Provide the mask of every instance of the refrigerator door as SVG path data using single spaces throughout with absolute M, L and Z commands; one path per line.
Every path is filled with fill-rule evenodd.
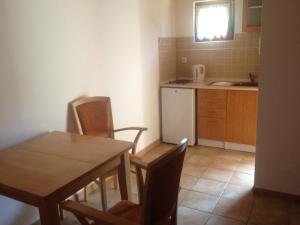
M 178 144 L 182 138 L 189 138 L 189 145 L 195 145 L 195 125 L 196 127 L 195 118 L 195 89 L 169 88 L 161 88 L 161 99 L 162 121 L 162 141 L 167 143 L 171 143 Z

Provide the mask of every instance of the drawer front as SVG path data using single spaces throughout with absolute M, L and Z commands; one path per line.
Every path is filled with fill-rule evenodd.
M 204 99 L 222 99 L 226 101 L 227 97 L 227 90 L 223 90 L 209 89 L 199 89 L 198 92 L 198 101 L 201 101 L 202 99 L 206 100 Z
M 198 108 L 198 117 L 202 117 L 217 118 L 226 118 L 227 113 L 226 110 L 227 109 L 212 109 L 202 108 Z
M 227 106 L 227 104 L 226 100 L 220 99 L 206 99 L 202 98 L 202 99 L 198 101 L 198 108 L 201 109 L 221 109 L 226 110 Z
M 198 118 L 198 136 L 199 138 L 208 139 L 212 140 L 225 141 L 226 135 L 226 121 L 225 119 L 209 118 L 205 117 L 202 117 Z

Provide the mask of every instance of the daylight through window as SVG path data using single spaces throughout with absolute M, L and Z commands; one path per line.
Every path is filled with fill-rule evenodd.
M 195 41 L 199 42 L 202 41 L 215 41 L 231 39 L 233 38 L 233 1 L 231 0 L 226 1 L 201 1 L 195 3 L 195 22 L 194 20 L 195 28 Z

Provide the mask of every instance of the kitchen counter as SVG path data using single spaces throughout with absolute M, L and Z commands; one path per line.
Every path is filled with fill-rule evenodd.
M 259 89 L 259 87 L 242 86 L 220 86 L 210 85 L 212 82 L 219 81 L 241 82 L 249 82 L 249 80 L 245 79 L 208 79 L 203 82 L 194 82 L 192 81 L 188 83 L 182 84 L 170 84 L 169 81 L 162 82 L 160 85 L 160 87 L 180 88 L 195 89 L 212 89 L 231 90 L 241 90 L 254 91 L 258 91 Z

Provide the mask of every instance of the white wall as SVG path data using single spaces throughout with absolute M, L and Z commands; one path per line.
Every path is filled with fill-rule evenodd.
M 66 130 L 68 118 L 68 111 L 67 104 L 71 101 L 80 96 L 106 95 L 111 97 L 115 127 L 134 126 L 145 126 L 149 128 L 143 137 L 139 148 L 146 146 L 159 138 L 159 125 L 158 92 L 159 77 L 158 72 L 158 36 L 174 36 L 174 17 L 171 12 L 174 8 L 172 0 L 126 0 L 107 1 L 101 0 L 28 0 L 24 1 L 14 0 L 2 0 L 0 4 L 0 120 L 0 149 L 13 145 L 47 130 Z M 24 225 L 29 224 L 37 218 L 37 211 L 33 208 L 0 196 L 0 225 Z M 132 135 L 123 135 L 119 138 L 128 139 Z
M 259 108 L 256 162 L 255 183 L 255 187 L 260 188 L 287 193 L 296 195 L 300 195 L 300 122 L 300 41 L 300 1 L 296 0 L 275 1 L 271 0 L 264 0 L 262 38 L 262 66 L 261 71 Z
M 193 2 L 195 2 L 195 0 L 175 0 L 176 2 L 176 29 L 177 37 L 191 37 L 194 35 L 193 32 Z M 241 33 L 242 31 L 242 18 L 243 4 L 243 0 L 235 0 L 235 33 Z

